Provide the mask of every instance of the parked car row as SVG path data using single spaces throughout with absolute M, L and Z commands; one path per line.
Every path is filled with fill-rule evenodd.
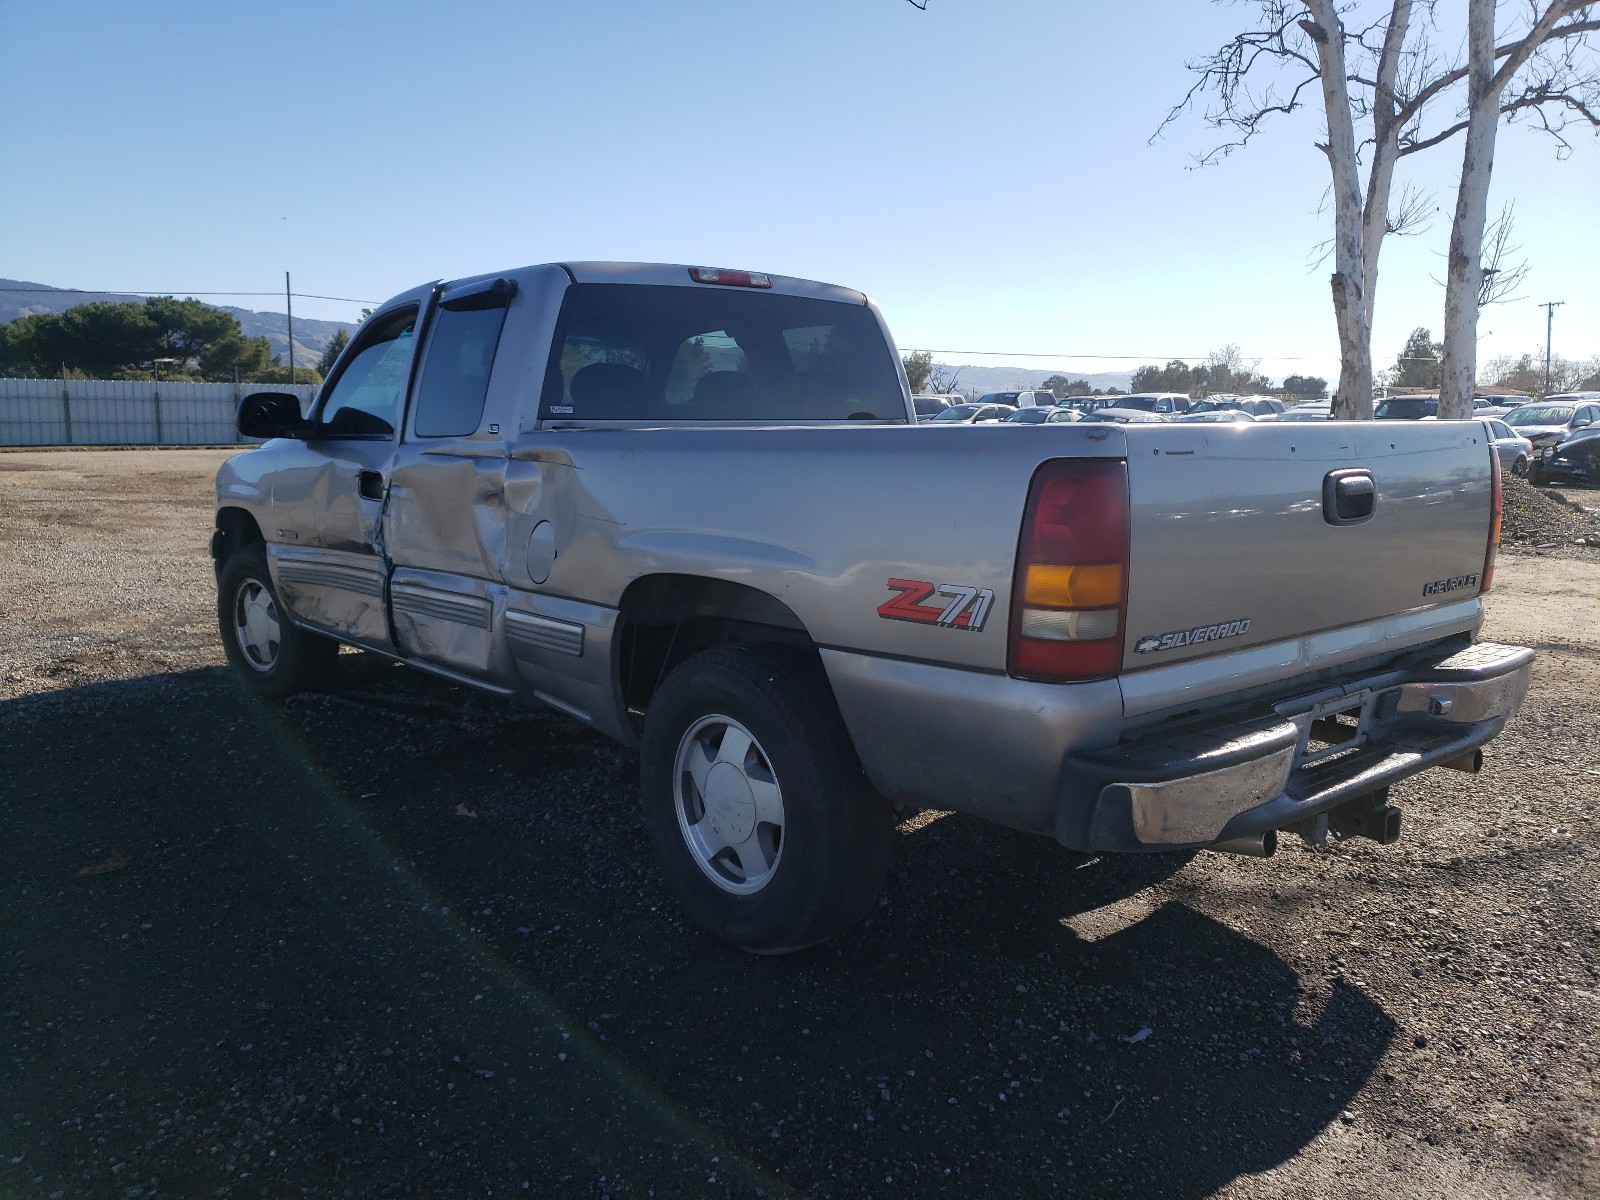
M 1600 431 L 1600 393 L 1571 393 L 1528 402 L 1506 414 L 1503 422 L 1530 443 L 1529 479 L 1537 484 L 1565 477 L 1587 482 L 1593 479 L 1594 448 L 1580 443 L 1568 450 L 1575 437 L 1590 441 L 1592 435 Z
M 1122 424 L 1155 421 L 1167 421 L 1233 424 L 1280 419 L 1328 419 L 1329 411 L 1327 404 L 1290 409 L 1277 399 L 1256 397 L 1217 397 L 1193 401 L 1179 394 L 1153 393 L 1106 397 L 1084 397 L 1046 402 L 1041 398 L 1048 393 L 1034 392 L 1027 406 L 1016 405 L 1004 398 L 1025 393 L 993 393 L 974 401 L 945 403 L 946 397 L 915 396 L 919 422 L 947 425 L 992 423 L 1033 424 L 1096 421 Z
M 997 423 L 1030 425 L 1087 421 L 1127 424 L 1161 421 L 1232 424 L 1269 420 L 1300 422 L 1329 420 L 1332 401 L 1314 401 L 1290 407 L 1273 397 L 1225 395 L 1194 399 L 1179 393 L 1151 393 L 1059 399 L 1041 388 L 987 393 L 975 401 L 963 401 L 959 396 L 924 394 L 913 397 L 919 422 L 947 425 Z M 1538 482 L 1561 479 L 1600 483 L 1600 393 L 1570 393 L 1535 401 L 1522 396 L 1484 395 L 1474 400 L 1474 417 L 1485 420 L 1503 469 Z M 1380 420 L 1437 420 L 1439 396 L 1424 394 L 1388 397 L 1377 404 L 1373 415 Z

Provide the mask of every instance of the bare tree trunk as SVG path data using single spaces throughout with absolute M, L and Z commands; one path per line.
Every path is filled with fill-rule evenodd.
M 1395 88 L 1402 53 L 1410 25 L 1412 0 L 1393 0 L 1373 95 L 1374 146 L 1365 202 L 1362 252 L 1364 259 L 1363 295 L 1369 331 L 1373 320 L 1380 248 L 1385 237 L 1391 231 L 1389 209 L 1394 171 L 1399 155 L 1399 139 L 1403 122 L 1398 119 L 1399 103 Z
M 1367 420 L 1372 416 L 1371 320 L 1364 290 L 1366 267 L 1363 246 L 1363 209 L 1344 50 L 1344 35 L 1333 0 L 1303 0 L 1312 20 L 1301 25 L 1317 46 L 1320 79 L 1328 128 L 1327 143 L 1321 147 L 1329 159 L 1335 212 L 1334 271 L 1330 281 L 1340 347 L 1341 366 L 1339 384 L 1332 411 L 1335 418 Z
M 1468 115 L 1462 168 L 1448 254 L 1441 391 L 1438 412 L 1439 419 L 1465 419 L 1471 415 L 1476 369 L 1476 333 L 1483 277 L 1481 258 L 1490 180 L 1499 119 L 1499 92 L 1493 89 L 1495 48 L 1494 31 L 1495 0 L 1468 0 Z
M 1559 20 L 1583 7 L 1583 0 L 1552 0 L 1525 37 L 1503 56 L 1505 60 L 1496 70 L 1497 50 L 1494 37 L 1495 0 L 1468 0 L 1468 109 L 1462 170 L 1449 246 L 1441 392 L 1438 414 L 1441 419 L 1461 419 L 1471 416 L 1476 367 L 1476 332 L 1483 285 L 1482 254 L 1488 194 L 1503 94 L 1513 75 L 1548 38 Z

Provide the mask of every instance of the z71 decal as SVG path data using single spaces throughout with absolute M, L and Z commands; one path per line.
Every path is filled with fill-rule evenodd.
M 994 599 L 992 590 L 954 584 L 934 584 L 929 582 L 892 578 L 887 581 L 887 586 L 899 594 L 878 607 L 877 612 L 880 617 L 977 632 L 982 630 Z M 939 597 L 933 606 L 922 602 L 931 596 Z
M 1178 648 L 1209 641 L 1239 636 L 1249 630 L 1251 620 L 1242 618 L 1209 625 L 1142 637 L 1136 642 L 1134 649 L 1136 653 L 1147 653 Z

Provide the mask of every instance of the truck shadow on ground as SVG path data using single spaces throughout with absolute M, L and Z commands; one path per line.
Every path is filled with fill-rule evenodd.
M 0 890 L 6 1029 L 18 1070 L 0 1189 L 16 1194 L 209 1191 L 461 1195 L 821 1195 L 931 1194 L 1196 1196 L 1283 1162 L 1330 1127 L 1368 1079 L 1394 1035 L 1394 1022 L 1358 987 L 1309 996 L 1295 971 L 1264 945 L 1180 901 L 1140 903 L 1151 883 L 1181 878 L 1185 858 L 1090 860 L 1037 838 L 950 816 L 904 836 L 882 905 L 854 932 L 799 956 L 762 960 L 725 947 L 684 923 L 657 879 L 636 817 L 635 758 L 564 717 L 519 710 L 362 659 L 344 664 L 343 691 L 262 707 L 218 669 L 75 688 L 0 705 L 0 835 L 17 853 Z

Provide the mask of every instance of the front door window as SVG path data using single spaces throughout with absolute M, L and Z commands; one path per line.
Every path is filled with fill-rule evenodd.
M 346 359 L 326 392 L 316 419 L 316 435 L 321 438 L 375 438 L 392 439 L 400 422 L 400 414 L 409 375 L 418 308 L 410 306 L 370 320 L 371 327 L 361 331 L 355 353 Z

